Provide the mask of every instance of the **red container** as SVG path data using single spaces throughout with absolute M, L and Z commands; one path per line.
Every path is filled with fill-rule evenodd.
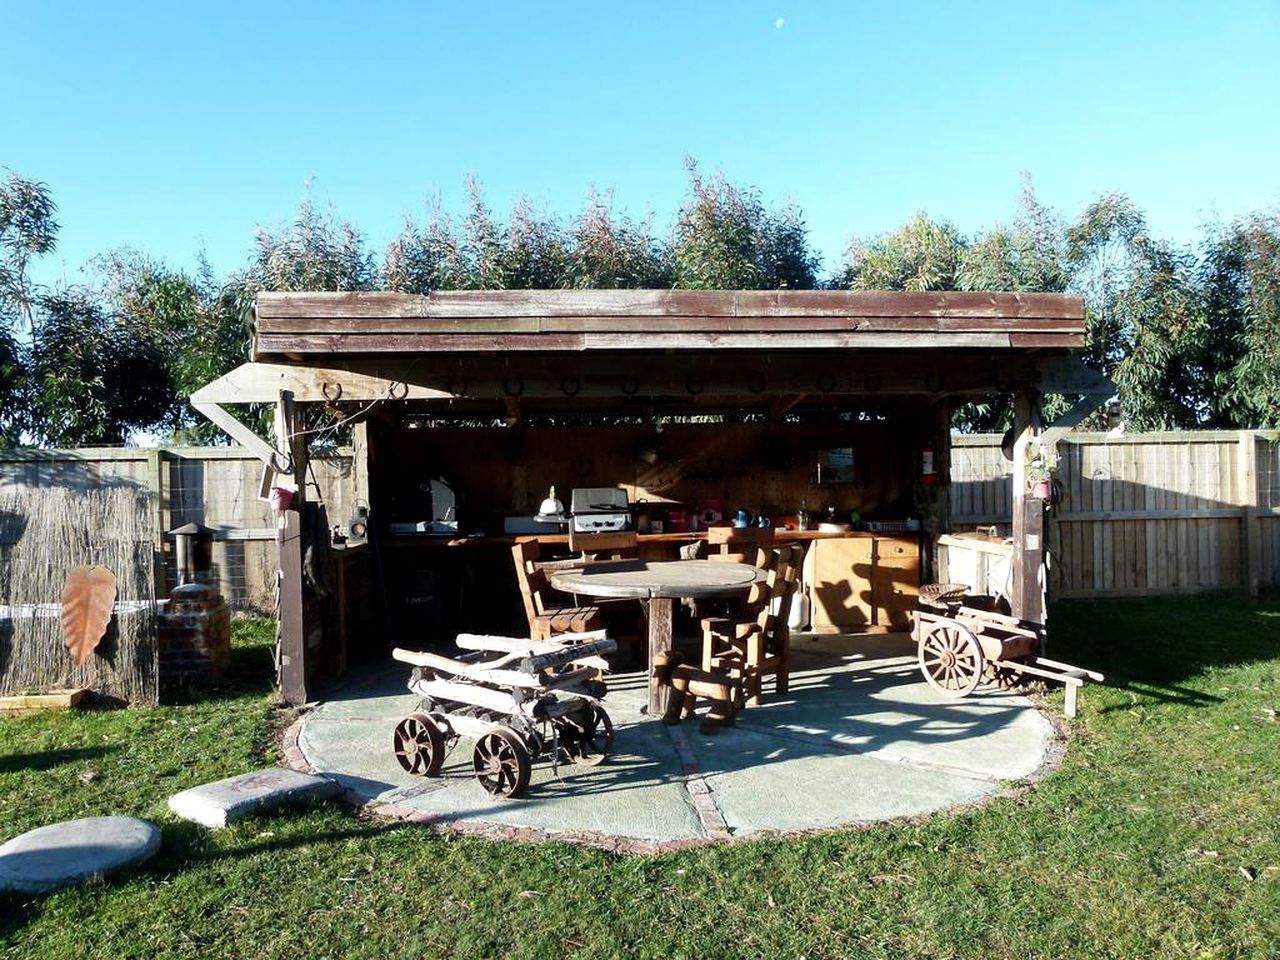
M 682 509 L 673 509 L 668 512 L 667 525 L 667 531 L 675 533 L 684 533 L 689 531 L 689 515 L 687 511 Z

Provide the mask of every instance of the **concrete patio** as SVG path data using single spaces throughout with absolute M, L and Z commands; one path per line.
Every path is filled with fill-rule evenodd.
M 641 673 L 614 675 L 606 705 L 617 729 L 614 754 L 596 768 L 536 762 L 528 791 L 518 800 L 494 800 L 473 780 L 470 740 L 459 740 L 438 777 L 417 779 L 403 772 L 391 752 L 391 733 L 396 721 L 416 707 L 416 697 L 404 689 L 409 669 L 397 663 L 345 685 L 294 727 L 285 745 L 290 762 L 337 780 L 353 800 L 369 801 L 382 814 L 505 835 L 553 836 L 626 849 L 663 849 L 711 840 L 835 828 L 919 815 L 975 803 L 1045 769 L 1055 741 L 1054 725 L 1025 698 L 987 687 L 965 700 L 946 700 L 923 683 L 909 637 L 795 637 L 791 691 L 784 696 L 767 695 L 765 703 L 741 713 L 735 725 L 712 737 L 700 734 L 695 720 L 670 728 L 641 714 L 646 687 Z

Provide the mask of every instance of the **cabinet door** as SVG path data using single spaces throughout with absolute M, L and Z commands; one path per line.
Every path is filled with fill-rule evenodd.
M 805 564 L 805 581 L 809 589 L 811 604 L 811 628 L 819 632 L 856 632 L 873 624 L 873 604 L 871 582 L 875 540 L 868 537 L 815 540 L 809 550 Z
M 918 544 L 915 540 L 878 538 L 876 542 L 874 567 L 871 586 L 875 623 L 879 626 L 897 630 L 909 630 L 911 621 L 910 614 L 916 607 L 920 577 Z

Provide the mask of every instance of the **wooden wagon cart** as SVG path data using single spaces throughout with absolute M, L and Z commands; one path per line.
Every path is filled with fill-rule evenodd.
M 1076 716 L 1078 692 L 1086 680 L 1104 681 L 1102 674 L 1044 657 L 1045 633 L 1043 625 L 942 600 L 934 610 L 919 610 L 914 613 L 913 636 L 917 644 L 918 662 L 925 679 L 932 688 L 947 696 L 960 697 L 970 695 L 983 681 L 1004 687 L 1016 686 L 1032 677 L 1066 684 L 1065 714 L 1070 718 Z
M 472 758 L 476 780 L 494 797 L 515 798 L 528 786 L 533 762 L 546 755 L 557 765 L 561 757 L 582 765 L 597 765 L 609 754 L 613 743 L 613 725 L 602 704 L 607 689 L 600 677 L 608 668 L 603 656 L 616 651 L 616 644 L 602 630 L 541 640 L 461 634 L 456 646 L 468 652 L 456 659 L 427 652 L 394 649 L 393 658 L 414 665 L 408 687 L 422 698 L 418 708 L 396 724 L 392 738 L 395 758 L 407 773 L 424 776 L 435 775 L 459 737 L 475 739 Z

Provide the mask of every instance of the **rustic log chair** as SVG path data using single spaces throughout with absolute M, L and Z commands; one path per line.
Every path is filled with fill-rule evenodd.
M 580 554 L 586 562 L 612 559 L 635 559 L 638 552 L 638 534 L 634 531 L 611 531 L 591 533 L 570 531 L 569 536 L 569 547 L 571 552 Z
M 638 534 L 634 531 L 577 532 L 569 530 L 569 551 L 579 555 L 574 561 L 585 564 L 611 560 L 636 559 L 638 555 Z M 639 664 L 645 664 L 647 657 L 647 647 L 642 626 L 643 608 L 635 599 L 595 598 L 592 603 L 600 609 L 613 639 L 627 642 L 634 660 Z
M 712 526 L 707 529 L 708 559 L 745 563 L 756 566 L 764 567 L 768 564 L 765 556 L 774 539 L 774 527 L 752 527 L 737 528 L 730 526 Z M 710 549 L 719 546 L 718 552 Z
M 540 640 L 550 639 L 554 634 L 584 632 L 601 628 L 604 624 L 600 607 L 592 605 L 552 605 L 549 601 L 550 587 L 546 571 L 537 564 L 540 546 L 536 539 L 516 542 L 512 548 L 516 577 L 523 601 L 532 639 Z
M 770 548 L 774 538 L 774 527 L 754 527 L 736 528 L 729 525 L 719 525 L 707 528 L 707 559 L 728 562 L 744 563 L 767 570 L 773 561 L 773 554 Z M 696 620 L 717 616 L 739 619 L 744 618 L 746 607 L 743 600 L 707 600 L 695 599 L 688 602 L 688 607 Z
M 785 693 L 789 685 L 790 661 L 790 637 L 788 623 L 791 601 L 796 589 L 803 548 L 797 544 L 774 548 L 767 580 L 753 586 L 747 600 L 747 615 L 733 618 L 706 617 L 702 622 L 703 640 L 702 670 L 726 672 L 730 677 L 741 678 L 744 696 L 749 705 L 760 703 L 763 675 L 774 674 L 777 694 Z

